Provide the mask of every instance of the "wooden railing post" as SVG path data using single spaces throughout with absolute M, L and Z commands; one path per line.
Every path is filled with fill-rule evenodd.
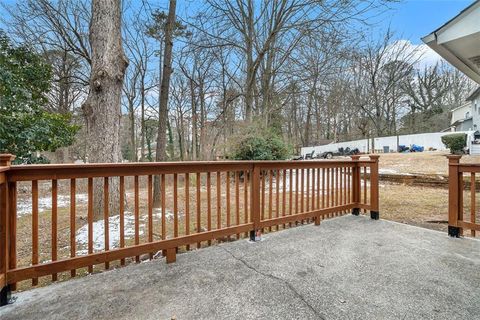
M 250 231 L 250 240 L 255 241 L 257 231 L 260 230 L 260 211 L 261 213 L 260 204 L 260 188 L 261 170 L 258 165 L 254 164 L 253 167 L 251 183 L 251 221 L 254 225 L 253 230 Z
M 360 202 L 360 192 L 361 188 L 360 183 L 361 179 L 360 178 L 360 168 L 358 162 L 361 156 L 357 155 L 352 155 L 351 158 L 354 165 L 352 168 L 352 200 L 357 206 Z M 360 208 L 355 206 L 352 210 L 352 214 L 358 216 L 360 213 Z
M 370 166 L 370 214 L 372 219 L 377 220 L 379 219 L 379 176 L 378 167 L 379 155 L 370 155 L 370 160 L 374 161 Z
M 458 226 L 458 218 L 461 213 L 459 209 L 460 207 L 460 192 L 463 192 L 463 186 L 460 182 L 460 175 L 462 174 L 459 169 L 460 158 L 463 156 L 459 155 L 448 155 L 447 157 L 449 161 L 449 196 L 448 219 L 448 234 L 453 237 L 459 237 L 461 233 L 461 229 Z
M 10 254 L 9 245 L 9 219 L 8 215 L 9 211 L 9 206 L 8 183 L 5 172 L 4 170 L 0 175 L 0 306 L 7 305 L 10 297 L 11 288 L 7 283 L 7 273 L 9 262 L 9 252 Z M 0 167 L 9 167 L 16 156 L 9 154 L 0 154 Z

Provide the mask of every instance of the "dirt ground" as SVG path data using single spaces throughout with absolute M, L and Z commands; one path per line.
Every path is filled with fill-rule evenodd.
M 448 213 L 448 190 L 444 187 L 425 187 L 391 183 L 380 181 L 380 208 L 382 218 L 432 229 L 446 231 L 447 227 Z M 379 167 L 380 173 L 409 174 L 448 175 L 448 161 L 446 158 L 447 152 L 437 152 L 409 153 L 399 153 L 381 154 L 379 162 Z M 470 191 L 464 193 L 464 199 L 465 217 L 470 219 Z M 462 163 L 480 163 L 480 156 L 476 156 L 464 155 L 461 160 Z M 476 196 L 476 207 L 479 208 L 478 195 Z M 477 222 L 480 215 L 476 211 Z M 468 231 L 465 235 L 469 235 Z

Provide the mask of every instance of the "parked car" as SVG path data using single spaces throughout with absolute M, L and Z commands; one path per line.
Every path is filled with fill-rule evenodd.
M 317 156 L 317 158 L 330 159 L 331 159 L 335 156 L 342 156 L 355 155 L 360 153 L 359 149 L 357 148 L 350 149 L 349 147 L 345 148 L 340 148 L 336 151 L 327 151 L 322 153 Z

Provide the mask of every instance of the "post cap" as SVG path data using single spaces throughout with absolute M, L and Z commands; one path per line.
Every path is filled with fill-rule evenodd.
M 369 155 L 369 158 L 372 160 L 378 160 L 380 156 L 381 155 L 371 154 L 373 155 Z
M 350 156 L 352 160 L 359 160 L 360 159 L 360 155 L 352 155 Z
M 15 155 L 9 154 L 0 154 L 0 166 L 10 166 L 12 161 L 15 159 Z
M 446 155 L 446 156 L 449 161 L 450 162 L 455 163 L 459 163 L 459 162 L 462 157 L 462 155 L 452 154 L 448 154 L 450 155 Z

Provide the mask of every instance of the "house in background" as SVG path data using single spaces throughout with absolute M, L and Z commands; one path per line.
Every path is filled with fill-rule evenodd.
M 426 44 L 451 64 L 467 76 L 480 85 L 480 0 L 476 0 L 457 15 L 437 29 L 421 39 Z M 471 130 L 475 132 L 474 137 L 468 145 L 471 154 L 480 154 L 480 144 L 476 143 L 480 140 L 479 132 L 480 128 L 480 87 L 471 93 L 467 99 L 465 104 L 458 108 L 452 110 L 451 125 L 449 130 L 454 131 L 464 131 Z
M 466 100 L 466 102 L 461 106 L 451 110 L 451 118 L 450 127 L 443 131 L 475 131 L 480 130 L 480 87 L 479 87 L 473 91 Z

